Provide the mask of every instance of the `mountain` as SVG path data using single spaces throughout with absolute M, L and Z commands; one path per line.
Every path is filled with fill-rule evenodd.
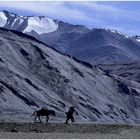
M 85 34 L 89 32 L 90 30 L 84 26 L 80 25 L 74 25 L 67 23 L 65 23 L 61 21 L 57 21 L 58 25 L 58 29 L 55 31 L 50 33 L 39 35 L 34 35 L 34 37 L 35 37 L 47 44 L 48 44 L 58 50 L 64 53 L 67 53 L 65 52 L 69 49 L 71 42 L 72 42 L 78 39 L 84 35 Z M 30 35 L 33 35 L 31 32 Z
M 39 16 L 41 17 L 33 16 L 28 16 L 22 17 L 24 16 L 18 16 L 17 14 L 11 13 L 7 11 L 3 10 L 5 11 L 0 12 L 0 18 L 2 22 L 1 21 L 0 26 L 11 30 L 16 30 L 21 32 L 26 33 L 33 31 L 34 31 L 38 34 L 53 32 L 53 31 L 57 30 L 58 26 L 53 20 L 42 16 L 43 17 Z
M 47 44 L 48 44 L 53 47 L 60 51 L 65 52 L 70 42 L 78 38 L 89 31 L 89 29 L 84 26 L 78 25 L 74 25 L 66 23 L 56 20 L 51 19 L 43 16 L 17 16 L 19 15 L 3 10 L 5 11 L 0 12 L 0 27 L 3 27 L 7 29 L 19 31 L 27 34 L 31 35 Z
M 64 121 L 65 117 L 65 112 L 68 110 L 69 106 L 74 105 L 77 112 L 76 121 L 83 122 L 100 122 L 135 123 L 140 122 L 140 112 L 139 114 L 140 106 L 139 107 L 140 99 L 140 84 L 136 82 L 132 81 L 126 80 L 117 76 L 109 75 L 98 68 L 87 63 L 76 59 L 67 55 L 62 54 L 54 49 L 49 47 L 43 43 L 28 35 L 19 32 L 6 30 L 7 29 L 0 28 L 0 106 L 0 110 L 1 120 L 8 120 L 31 121 L 31 115 L 34 111 L 43 107 L 47 107 L 56 111 L 56 118 L 54 118 L 54 121 Z
M 139 36 L 131 37 L 125 34 L 123 34 L 114 30 L 104 29 L 89 29 L 86 27 L 82 25 L 74 25 L 67 23 L 61 21 L 55 20 L 41 16 L 18 16 L 17 14 L 11 13 L 7 11 L 2 11 L 0 14 L 0 26 L 8 29 L 13 30 L 19 31 L 33 36 L 39 40 L 64 53 L 66 53 L 79 59 L 83 61 L 89 62 L 92 64 L 108 64 L 124 62 L 135 61 L 140 60 L 140 55 L 139 57 L 140 49 L 140 45 Z
M 115 31 L 116 32 L 110 31 L 112 30 L 98 29 L 93 29 L 88 33 L 82 36 L 82 37 L 75 41 L 70 44 L 71 47 L 67 50 L 67 54 L 68 53 L 71 55 L 76 57 L 81 60 L 84 60 L 93 64 L 102 64 L 100 63 L 107 64 L 114 63 L 127 62 L 135 60 L 140 60 L 139 54 L 140 52 L 140 42 L 139 42 L 132 38 L 125 35 L 119 33 Z

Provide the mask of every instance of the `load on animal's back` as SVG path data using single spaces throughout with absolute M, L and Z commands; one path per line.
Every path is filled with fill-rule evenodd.
M 44 116 L 49 115 L 47 116 L 51 115 L 54 115 L 55 117 L 55 111 L 54 110 L 50 110 L 46 108 L 42 108 L 42 109 L 37 111 L 37 114 L 41 116 Z
M 50 110 L 46 108 L 42 108 L 39 110 L 34 112 L 32 115 L 36 115 L 34 119 L 34 121 L 35 123 L 38 116 L 39 121 L 42 122 L 40 118 L 40 116 L 46 116 L 46 121 L 48 124 L 49 116 L 50 115 L 56 116 L 55 115 L 55 111 L 54 110 Z

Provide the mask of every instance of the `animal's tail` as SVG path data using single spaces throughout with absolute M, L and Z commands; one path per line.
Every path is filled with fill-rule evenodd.
M 35 115 L 37 112 L 36 110 L 31 116 Z

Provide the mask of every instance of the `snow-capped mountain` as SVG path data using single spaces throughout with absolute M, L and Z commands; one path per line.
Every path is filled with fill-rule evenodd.
M 65 52 L 69 46 L 69 43 L 73 40 L 77 39 L 78 38 L 89 31 L 89 29 L 84 26 L 78 25 L 74 25 L 66 23 L 56 20 L 51 19 L 43 16 L 18 16 L 17 14 L 11 13 L 7 11 L 3 10 L 4 11 L 0 12 L 0 27 L 3 27 L 7 29 L 19 31 L 33 36 L 38 39 L 62 52 Z
M 29 16 L 18 16 L 17 14 L 11 13 L 7 11 L 3 11 L 1 12 L 0 13 L 0 26 L 5 28 L 15 30 L 20 31 L 24 33 L 28 33 L 29 32 L 34 31 L 38 34 L 40 34 L 52 32 L 56 30 L 57 30 L 58 26 L 58 24 L 56 23 L 51 19 L 45 17 Z
M 74 25 L 67 23 L 62 22 L 57 20 L 53 20 L 45 17 L 33 16 L 19 16 L 16 14 L 11 13 L 7 11 L 2 11 L 0 14 L 0 26 L 5 28 L 22 32 L 31 35 L 47 44 L 64 53 L 70 54 L 71 55 L 81 60 L 83 60 L 92 64 L 97 64 L 101 63 L 105 64 L 116 63 L 140 60 L 140 40 L 138 36 L 136 37 L 138 38 L 131 37 L 127 35 L 114 30 L 104 29 L 89 29 L 84 26 L 80 25 Z
M 47 107 L 56 111 L 56 120 L 64 120 L 65 114 L 69 106 L 74 105 L 78 113 L 75 117 L 76 121 L 85 122 L 85 121 L 92 122 L 98 121 L 99 122 L 124 122 L 135 123 L 140 122 L 140 84 L 136 82 L 131 81 L 127 81 L 122 78 L 115 76 L 108 75 L 96 67 L 92 66 L 85 62 L 80 61 L 67 55 L 62 54 L 55 50 L 49 47 L 43 43 L 28 35 L 23 34 L 19 32 L 6 30 L 1 28 L 0 31 L 0 119 L 5 119 L 5 120 L 13 118 L 18 119 L 23 121 L 31 115 L 33 111 L 38 109 L 42 107 Z

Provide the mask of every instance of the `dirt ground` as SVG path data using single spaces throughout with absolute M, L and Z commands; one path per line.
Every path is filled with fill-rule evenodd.
M 15 138 L 24 139 L 47 139 L 51 138 L 64 139 L 88 139 L 92 139 L 96 138 L 101 139 L 101 138 L 112 139 L 114 138 L 119 139 L 123 138 L 123 139 L 127 138 L 128 139 L 133 139 L 135 138 L 140 139 L 140 125 L 136 125 L 110 124 L 68 124 L 52 123 L 45 125 L 47 124 L 35 123 L 13 123 L 9 122 L 5 123 L 6 122 L 1 122 L 0 125 L 0 139 L 12 139 L 10 138 L 17 139 Z

